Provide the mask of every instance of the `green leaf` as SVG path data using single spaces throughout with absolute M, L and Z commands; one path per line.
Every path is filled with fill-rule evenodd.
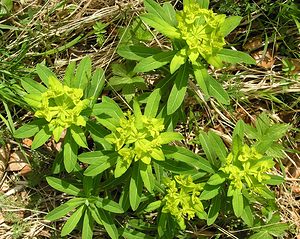
M 72 210 L 85 202 L 85 199 L 83 198 L 74 198 L 72 199 L 71 199 L 65 203 L 61 205 L 60 206 L 55 208 L 45 216 L 45 220 L 53 221 L 58 219 L 64 216 Z
M 90 211 L 89 210 L 85 210 L 83 222 L 82 234 L 82 238 L 85 239 L 92 239 L 93 237 L 93 230 L 94 220 L 92 216 Z
M 35 149 L 39 148 L 41 146 L 50 138 L 52 134 L 49 129 L 48 125 L 45 125 L 35 136 L 32 143 L 31 148 L 32 150 Z
M 208 134 L 205 133 L 200 131 L 197 137 L 197 141 L 200 143 L 203 150 L 206 156 L 210 163 L 215 164 L 216 160 L 216 157 L 215 148 L 211 145 Z
M 23 97 L 27 104 L 34 108 L 38 108 L 40 107 L 41 99 L 41 95 L 40 93 L 38 94 L 27 94 L 23 96 Z
M 64 225 L 61 231 L 61 236 L 65 236 L 67 235 L 74 230 L 79 221 L 83 215 L 85 210 L 85 205 L 82 205 L 74 212 Z
M 181 67 L 178 71 L 175 81 L 170 93 L 167 103 L 167 114 L 170 115 L 172 114 L 181 106 L 184 99 L 187 88 L 188 79 L 189 75 L 189 66 L 187 63 Z
M 263 230 L 267 230 L 269 233 L 270 234 L 276 237 L 280 237 L 284 236 L 285 232 L 289 229 L 289 225 L 285 223 L 274 223 L 276 224 L 265 225 L 267 226 L 263 228 Z
M 76 125 L 72 125 L 70 128 L 71 134 L 75 142 L 80 146 L 85 148 L 89 148 L 88 147 L 86 139 L 84 132 L 80 127 Z
M 147 190 L 151 193 L 153 192 L 154 184 L 154 177 L 152 171 L 152 167 L 149 163 L 149 165 L 145 164 L 141 161 L 139 161 L 140 167 L 140 173 L 143 183 Z
M 227 49 L 223 49 L 219 51 L 217 55 L 218 56 L 222 59 L 222 61 L 234 64 L 238 63 L 255 64 L 256 64 L 256 61 L 248 54 L 243 52 Z
M 229 16 L 231 17 L 227 17 L 223 23 L 220 28 L 220 34 L 224 36 L 226 36 L 231 32 L 239 25 L 242 18 L 243 17 L 237 16 Z
M 269 234 L 267 231 L 261 231 L 257 233 L 256 233 L 249 237 L 249 239 L 272 239 L 274 238 L 270 235 Z
M 223 183 L 226 179 L 226 175 L 224 173 L 220 172 L 219 172 L 215 174 L 214 174 L 208 179 L 207 184 L 212 185 L 219 185 Z
M 276 175 L 269 175 L 271 178 L 267 180 L 264 180 L 263 183 L 270 185 L 278 185 L 282 183 L 284 183 L 284 178 L 282 176 Z
M 112 147 L 111 144 L 107 142 L 104 138 L 105 136 L 109 134 L 109 131 L 105 129 L 102 125 L 100 125 L 92 121 L 87 121 L 86 124 L 86 129 L 90 132 L 92 139 L 96 142 L 101 144 L 105 150 L 109 150 L 113 148 Z
M 176 11 L 175 11 L 173 6 L 169 2 L 165 2 L 163 5 L 163 10 L 165 13 L 167 17 L 165 20 L 171 25 L 175 27 L 176 27 L 178 23 L 176 17 Z
M 193 69 L 194 75 L 198 85 L 202 91 L 203 91 L 204 95 L 208 96 L 209 95 L 208 88 L 208 83 L 212 77 L 208 74 L 207 69 L 205 69 L 203 65 L 201 63 L 195 62 L 193 65 Z
M 176 132 L 164 132 L 160 134 L 161 139 L 160 142 L 162 144 L 167 144 L 174 141 L 179 141 L 184 139 L 184 138 L 180 133 Z
M 154 28 L 159 32 L 168 37 L 171 39 L 178 39 L 180 38 L 180 34 L 177 28 L 172 26 L 172 25 L 156 16 L 155 14 L 148 13 L 141 16 L 141 19 L 145 22 L 150 26 Z
M 149 203 L 145 209 L 143 210 L 146 212 L 152 212 L 159 208 L 163 206 L 163 201 L 159 200 L 157 201 L 156 201 Z
M 159 106 L 160 100 L 161 100 L 161 96 L 160 89 L 158 88 L 153 91 L 152 92 L 147 99 L 147 103 L 145 107 L 144 114 L 145 116 L 152 117 L 156 117 Z
M 165 21 L 171 25 L 175 26 L 177 25 L 173 25 L 173 23 L 172 18 L 168 17 L 170 16 L 165 13 L 168 13 L 164 10 L 167 10 L 159 5 L 159 4 L 152 0 L 145 0 L 144 3 L 145 8 L 147 11 L 148 12 L 156 16 L 162 20 L 163 21 Z M 172 9 L 174 8 L 171 5 Z M 171 15 L 174 16 L 174 14 Z
M 169 51 L 165 52 L 162 52 L 158 53 L 146 58 L 140 60 L 138 64 L 135 66 L 134 71 L 135 72 L 148 72 L 152 70 L 157 69 L 169 63 L 175 54 L 177 52 L 173 51 Z
M 84 163 L 89 164 L 98 165 L 105 162 L 109 159 L 109 153 L 110 155 L 111 151 L 106 152 L 104 151 L 91 151 L 93 152 L 89 152 L 83 153 L 78 156 L 78 160 Z
M 187 60 L 187 50 L 188 49 L 184 48 L 182 49 L 175 54 L 171 61 L 170 66 L 170 73 L 172 74 L 182 66 Z
M 110 212 L 120 214 L 120 213 L 124 213 L 124 210 L 121 205 L 109 199 L 98 198 L 100 199 L 97 201 L 96 202 L 96 206 L 101 209 L 103 209 Z
M 222 85 L 213 78 L 210 78 L 209 85 L 209 94 L 212 96 L 221 104 L 229 105 L 230 101 L 230 99 L 227 93 L 223 88 Z
M 200 6 L 202 8 L 208 9 L 209 5 L 209 0 L 196 0 L 197 2 Z
M 131 229 L 126 228 L 122 229 L 124 228 L 120 229 L 120 234 L 121 234 L 123 238 L 130 239 L 154 239 L 154 238 L 141 232 L 135 231 Z
M 36 119 L 29 123 L 24 125 L 17 129 L 14 133 L 14 137 L 17 138 L 26 138 L 31 137 L 40 131 L 41 127 L 49 122 L 45 121 L 47 120 L 41 119 Z
M 78 196 L 81 194 L 81 190 L 72 184 L 64 180 L 57 178 L 49 176 L 45 178 L 46 179 L 49 185 L 55 189 L 62 192 L 66 193 L 70 195 Z
M 22 79 L 21 80 L 21 84 L 24 89 L 30 94 L 32 93 L 35 94 L 41 94 L 43 93 L 48 89 L 45 87 L 41 84 L 32 79 L 28 78 L 24 78 Z
M 86 176 L 94 176 L 99 174 L 116 164 L 116 163 L 118 159 L 118 153 L 113 153 L 109 155 L 106 159 L 104 158 L 100 160 L 99 159 L 99 163 L 90 165 L 85 171 L 84 174 Z
M 173 158 L 179 161 L 186 163 L 195 168 L 199 170 L 202 170 L 210 173 L 214 173 L 214 171 L 209 162 L 203 158 L 187 149 L 179 147 L 173 146 L 163 145 L 162 148 L 166 158 L 171 159 L 169 158 Z
M 132 176 L 130 180 L 129 195 L 130 204 L 133 211 L 135 211 L 138 207 L 141 201 L 142 190 L 143 188 L 143 183 L 142 179 L 140 175 L 140 169 L 139 164 L 138 162 L 134 164 L 133 169 Z
M 102 96 L 102 103 L 94 105 L 93 112 L 93 114 L 97 116 L 97 115 L 104 114 L 108 115 L 113 118 L 117 120 L 121 119 L 119 118 L 124 118 L 124 116 L 123 112 L 118 105 L 113 100 L 109 98 L 104 96 L 103 98 Z
M 221 202 L 220 198 L 216 197 L 212 199 L 211 205 L 208 212 L 207 225 L 209 226 L 213 224 L 217 218 L 220 210 L 221 204 Z
M 53 77 L 53 78 L 57 79 L 56 75 L 48 68 L 45 65 L 41 64 L 37 64 L 36 69 L 36 71 L 38 75 L 42 81 L 47 87 L 49 83 L 49 78 Z
M 165 161 L 158 161 L 154 162 L 156 163 L 166 170 L 169 171 L 170 171 L 176 174 L 192 174 L 192 175 L 197 173 L 197 171 L 193 168 L 195 167 L 190 166 L 184 162 L 167 159 L 163 160 Z M 195 173 L 190 173 L 193 172 Z
M 70 132 L 70 130 L 67 130 L 66 136 L 65 136 L 63 148 L 64 164 L 66 171 L 69 173 L 73 171 L 76 165 L 77 161 L 78 147 Z
M 250 227 L 254 226 L 253 225 L 253 221 L 255 220 L 253 220 L 255 216 L 252 213 L 251 208 L 247 200 L 245 200 L 243 214 L 242 212 L 241 217 L 246 224 Z
M 199 199 L 202 200 L 208 200 L 214 198 L 218 195 L 219 195 L 220 185 L 210 185 L 206 184 L 204 187 L 204 189 L 200 195 Z
M 87 98 L 92 98 L 92 100 L 90 104 L 90 106 L 94 106 L 93 105 L 97 100 L 104 86 L 105 82 L 105 76 L 104 72 L 101 68 L 97 68 L 94 73 L 91 80 L 90 84 L 88 88 Z
M 209 131 L 208 134 L 208 138 L 210 143 L 215 150 L 215 152 L 217 156 L 221 161 L 225 162 L 226 158 L 228 153 L 227 154 L 227 149 L 222 140 L 217 134 L 211 131 Z M 218 163 L 217 165 L 219 165 Z
M 68 88 L 69 86 L 70 88 L 72 83 L 71 83 L 74 79 L 75 77 L 74 72 L 75 74 L 76 63 L 77 62 L 74 61 L 70 62 L 66 69 L 64 79 L 63 81 L 66 86 L 67 84 Z
M 233 208 L 234 212 L 234 213 L 237 217 L 241 217 L 242 213 L 243 215 L 244 208 L 244 204 L 243 195 L 240 190 L 234 190 L 233 194 L 232 203 Z
M 126 59 L 131 60 L 139 61 L 143 59 L 154 55 L 162 52 L 160 49 L 156 48 L 150 48 L 143 45 L 132 45 L 130 46 L 123 46 L 118 48 L 117 53 L 122 57 Z
M 99 214 L 100 216 L 104 227 L 109 236 L 113 239 L 118 239 L 119 235 L 118 236 L 118 231 L 112 219 L 110 214 L 105 211 L 101 209 L 99 209 Z
M 80 88 L 84 90 L 87 86 L 90 78 L 91 78 L 91 59 L 88 57 L 84 57 L 80 62 L 76 71 L 75 77 L 73 81 L 71 83 L 71 87 L 76 88 Z

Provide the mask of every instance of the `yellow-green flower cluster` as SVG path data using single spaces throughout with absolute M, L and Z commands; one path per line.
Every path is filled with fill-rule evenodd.
M 83 109 L 87 108 L 89 101 L 88 99 L 80 100 L 83 96 L 83 89 L 71 88 L 61 84 L 58 80 L 53 77 L 50 77 L 49 80 L 48 90 L 41 94 L 40 101 L 34 116 L 41 118 L 45 118 L 49 123 L 49 129 L 58 129 L 61 131 L 69 127 L 73 124 L 79 126 L 85 126 L 86 122 L 83 116 L 80 115 Z
M 119 127 L 117 127 L 115 131 L 106 137 L 106 138 L 110 143 L 115 144 L 116 149 L 121 157 L 122 156 L 123 165 L 126 169 L 130 165 L 133 160 L 136 161 L 140 160 L 146 164 L 151 164 L 151 158 L 158 160 L 164 160 L 164 155 L 161 149 L 161 145 L 163 144 L 162 139 L 159 134 L 164 130 L 163 119 L 150 118 L 143 115 L 137 119 L 135 116 L 128 112 L 126 113 L 124 118 L 120 119 Z
M 200 7 L 196 1 L 190 1 L 190 4 L 185 5 L 183 11 L 177 13 L 178 27 L 182 39 L 185 40 L 188 46 L 188 55 L 191 61 L 195 62 L 200 54 L 203 58 L 208 59 L 212 55 L 213 55 L 221 49 L 222 49 L 225 44 L 224 36 L 220 30 L 221 25 L 224 23 L 226 17 L 224 14 L 218 15 L 211 10 L 205 9 Z
M 162 210 L 165 213 L 169 213 L 175 217 L 182 230 L 185 226 L 184 219 L 190 220 L 190 219 L 194 218 L 196 213 L 200 213 L 204 211 L 203 206 L 199 198 L 200 193 L 203 188 L 202 185 L 194 183 L 192 178 L 189 174 L 188 176 L 176 175 L 174 180 L 170 180 L 167 184 L 168 187 L 166 196 L 164 198 L 165 204 Z
M 254 147 L 249 147 L 248 145 L 244 145 L 241 151 L 236 158 L 231 152 L 228 156 L 226 160 L 226 164 L 221 169 L 224 173 L 229 174 L 229 178 L 231 182 L 230 186 L 235 190 L 241 190 L 245 183 L 251 188 L 255 188 L 256 181 L 260 183 L 270 178 L 269 174 L 265 174 L 275 165 L 271 157 L 264 157 L 260 154 L 257 151 Z

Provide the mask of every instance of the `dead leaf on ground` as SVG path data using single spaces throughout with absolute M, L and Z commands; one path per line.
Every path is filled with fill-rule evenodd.
M 3 215 L 1 211 L 0 213 L 0 225 L 5 222 L 4 216 Z
M 30 147 L 31 147 L 32 143 L 32 140 L 27 138 L 26 138 L 22 140 L 22 143 L 27 146 Z
M 262 67 L 266 69 L 271 69 L 273 66 L 275 62 L 275 58 L 273 57 L 272 50 L 268 48 L 264 55 L 264 51 L 262 50 L 256 51 L 250 55 L 256 60 L 256 65 L 260 67 Z
M 243 49 L 248 51 L 250 52 L 256 50 L 261 47 L 263 46 L 263 41 L 261 36 L 256 36 L 251 38 L 244 44 Z
M 295 68 L 291 73 L 295 74 L 300 73 L 300 59 L 290 59 L 290 60 L 295 67 Z
M 25 156 L 24 155 L 21 151 L 16 151 L 10 155 L 10 157 L 7 168 L 6 170 L 9 171 L 16 172 L 20 171 L 21 175 L 23 175 L 30 172 L 31 170 L 31 168 L 29 164 L 25 162 L 26 160 Z M 23 173 L 22 171 L 23 169 Z
M 10 150 L 10 145 L 3 145 L 0 149 L 0 182 L 2 178 L 6 169 L 7 164 L 9 156 Z

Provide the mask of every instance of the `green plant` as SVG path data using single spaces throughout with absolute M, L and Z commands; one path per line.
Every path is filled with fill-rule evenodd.
M 124 212 L 121 206 L 117 203 L 107 198 L 103 198 L 99 197 L 99 190 L 97 186 L 99 182 L 100 177 L 83 177 L 82 180 L 81 189 L 67 181 L 52 177 L 47 177 L 48 184 L 57 190 L 66 193 L 75 197 L 62 204 L 47 214 L 46 219 L 51 221 L 56 220 L 64 216 L 69 212 L 73 211 L 72 215 L 68 219 L 61 231 L 61 236 L 65 236 L 74 230 L 78 223 L 82 223 L 82 238 L 89 239 L 87 238 L 92 238 L 93 232 L 93 226 L 95 222 L 104 226 L 104 227 L 111 238 L 118 238 L 118 232 L 110 213 L 122 213 Z
M 118 50 L 119 55 L 127 59 L 132 60 L 139 61 L 133 70 L 136 72 L 148 72 L 162 67 L 168 64 L 172 76 L 171 78 L 173 85 L 170 93 L 160 85 L 156 86 L 162 91 L 161 94 L 169 94 L 168 100 L 166 106 L 168 115 L 172 114 L 182 105 L 187 88 L 189 76 L 191 73 L 206 97 L 214 96 L 221 104 L 229 104 L 229 96 L 219 83 L 214 78 L 209 75 L 207 68 L 209 64 L 216 68 L 223 68 L 223 62 L 234 63 L 232 64 L 244 62 L 250 64 L 256 63 L 250 56 L 245 53 L 229 49 L 222 48 L 226 43 L 224 38 L 240 23 L 241 17 L 233 16 L 226 18 L 226 15 L 219 15 L 208 9 L 209 1 L 183 1 L 183 10 L 176 12 L 170 3 L 166 3 L 162 6 L 151 0 L 147 0 L 144 2 L 147 13 L 141 16 L 142 20 L 169 38 L 170 38 L 173 50 L 165 51 L 154 48 L 148 48 L 141 45 L 122 46 Z M 164 81 L 171 80 L 168 77 Z
M 104 41 L 105 41 L 104 36 L 106 32 L 105 28 L 109 25 L 107 24 L 105 24 L 101 22 L 96 22 L 94 26 L 93 27 L 95 34 L 97 38 L 97 42 L 100 47 L 103 45 Z
M 135 66 L 131 63 L 133 62 L 127 62 L 129 63 L 123 65 L 121 64 L 113 64 L 112 67 L 112 73 L 114 74 L 109 80 L 109 88 L 110 88 L 117 91 L 121 91 L 123 95 L 127 102 L 131 102 L 132 100 L 136 95 L 137 90 L 145 90 L 148 88 L 147 87 L 144 80 L 141 76 L 137 76 L 135 72 L 133 72 L 133 67 Z
M 64 158 L 63 162 L 67 172 L 73 171 L 76 166 L 78 146 L 87 148 L 87 144 L 84 129 L 92 108 L 104 84 L 104 74 L 102 69 L 97 69 L 92 76 L 91 71 L 91 60 L 87 57 L 80 62 L 75 75 L 75 62 L 70 64 L 67 68 L 63 84 L 59 81 L 53 72 L 43 65 L 38 64 L 36 70 L 44 85 L 30 79 L 23 79 L 22 85 L 28 94 L 24 96 L 25 101 L 32 107 L 35 112 L 34 116 L 38 118 L 18 129 L 14 135 L 17 138 L 22 138 L 34 136 L 32 144 L 32 150 L 42 146 L 52 135 L 56 142 L 63 138 L 63 154 Z

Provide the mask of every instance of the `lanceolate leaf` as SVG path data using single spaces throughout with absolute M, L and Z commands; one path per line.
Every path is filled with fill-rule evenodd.
M 87 239 L 92 239 L 93 235 L 93 230 L 94 220 L 92 216 L 90 211 L 89 210 L 85 210 L 83 222 L 82 234 L 82 238 Z
M 70 130 L 67 130 L 67 132 L 64 141 L 63 149 L 64 161 L 64 165 L 66 169 L 66 170 L 69 174 L 75 168 L 77 161 L 78 147 L 75 141 L 72 137 Z
M 207 71 L 202 64 L 198 63 L 194 63 L 193 66 L 193 70 L 196 81 L 200 88 L 207 97 L 209 94 L 208 90 L 208 86 L 207 85 L 211 77 L 208 73 Z
M 49 185 L 55 189 L 62 192 L 66 193 L 70 195 L 78 196 L 81 194 L 81 190 L 72 184 L 64 180 L 57 178 L 48 176 L 46 179 Z
M 154 192 L 153 191 L 154 185 L 154 177 L 152 173 L 152 167 L 149 163 L 149 165 L 144 164 L 141 160 L 140 163 L 140 171 L 141 177 L 145 186 L 150 193 Z
M 248 200 L 245 200 L 245 204 L 243 212 L 241 215 L 241 217 L 246 224 L 250 227 L 254 226 L 253 225 L 254 217 L 255 217 L 252 213 L 251 208 L 248 202 L 246 201 Z
M 85 171 L 84 174 L 86 176 L 94 176 L 99 174 L 116 164 L 118 158 L 118 154 L 116 153 L 112 153 L 114 154 L 110 154 L 106 159 L 107 160 L 99 160 L 99 163 L 90 165 Z
M 199 170 L 202 170 L 210 173 L 214 173 L 214 169 L 213 169 L 208 161 L 196 154 L 187 149 L 179 147 L 164 145 L 162 148 L 166 158 L 173 158 L 179 161 L 181 161 L 188 164 L 193 167 Z
M 229 49 L 223 49 L 217 54 L 222 60 L 222 61 L 234 64 L 237 63 L 241 63 L 243 62 L 249 64 L 254 64 L 256 63 L 254 59 L 249 55 L 243 52 L 231 50 Z
M 75 76 L 75 73 L 76 63 L 77 62 L 73 61 L 69 63 L 65 72 L 64 81 L 63 79 L 64 84 L 70 87 L 71 87 L 71 83 L 73 80 Z
M 141 199 L 142 190 L 143 188 L 143 184 L 142 179 L 140 175 L 140 169 L 139 164 L 137 161 L 134 165 L 131 180 L 130 178 L 129 196 L 131 208 L 135 211 L 138 207 L 140 203 Z
M 161 19 L 155 15 L 151 13 L 148 13 L 141 16 L 141 18 L 142 20 L 152 27 L 156 28 L 155 29 L 171 39 L 180 38 L 180 34 L 178 30 L 167 22 Z
M 118 239 L 119 235 L 118 236 L 118 231 L 112 219 L 110 214 L 104 210 L 103 209 L 99 209 L 99 214 L 101 218 L 103 225 L 104 226 L 106 231 L 112 239 Z
M 27 138 L 32 136 L 39 132 L 39 131 L 43 125 L 47 124 L 47 121 L 43 119 L 37 119 L 29 123 L 22 126 L 14 132 L 14 137 L 17 138 Z
M 26 91 L 30 94 L 32 93 L 35 94 L 40 94 L 46 91 L 47 89 L 46 87 L 32 79 L 28 78 L 23 78 L 25 79 L 21 79 L 21 84 Z
M 84 198 L 74 198 L 72 199 L 71 199 L 67 202 L 55 208 L 50 212 L 46 215 L 45 219 L 48 220 L 53 221 L 58 219 L 64 216 L 72 210 L 85 202 L 86 199 Z
M 215 197 L 212 201 L 209 210 L 208 214 L 207 223 L 208 226 L 213 224 L 217 218 L 220 210 L 221 203 L 221 199 L 217 197 Z
M 164 8 L 159 5 L 159 4 L 152 0 L 145 0 L 144 3 L 145 8 L 149 13 L 153 14 L 158 17 L 163 21 L 165 21 L 172 25 L 173 25 L 173 23 L 172 18 L 170 18 Z M 171 14 L 172 16 L 174 15 L 172 14 Z M 175 24 L 174 26 L 176 26 Z
M 189 66 L 187 63 L 181 67 L 178 71 L 175 81 L 169 96 L 167 104 L 167 114 L 170 115 L 174 113 L 181 105 L 184 99 L 187 88 L 188 79 L 189 75 Z
M 100 199 L 96 202 L 96 206 L 99 208 L 101 208 L 103 209 L 110 212 L 120 214 L 120 213 L 124 213 L 124 209 L 121 206 L 121 205 L 109 199 L 105 199 L 99 198 Z
M 134 71 L 135 72 L 147 72 L 152 70 L 157 69 L 165 65 L 171 61 L 176 52 L 174 51 L 170 51 L 166 52 L 162 52 L 151 56 L 143 59 L 135 66 Z
M 78 66 L 75 76 L 74 80 L 71 82 L 71 86 L 75 88 L 80 88 L 84 90 L 88 84 L 88 82 L 91 77 L 91 59 L 88 57 L 86 57 L 82 59 Z
M 87 98 L 92 98 L 92 100 L 90 104 L 90 106 L 94 106 L 93 105 L 97 100 L 97 99 L 103 88 L 104 87 L 105 79 L 104 71 L 100 68 L 99 68 L 97 69 L 96 69 L 92 77 L 89 87 L 88 86 Z
M 144 115 L 150 117 L 155 117 L 157 114 L 158 109 L 161 98 L 161 96 L 160 89 L 155 89 L 149 96 L 147 99 L 147 103 L 144 111 Z
M 209 85 L 209 94 L 215 98 L 216 98 L 217 101 L 222 104 L 228 105 L 230 101 L 230 99 L 227 93 L 223 88 L 222 85 L 213 78 L 210 78 Z
M 73 125 L 70 128 L 70 129 L 72 137 L 77 144 L 82 147 L 87 148 L 88 148 L 86 138 L 84 132 L 79 126 Z
M 48 125 L 45 125 L 35 136 L 32 143 L 31 148 L 32 149 L 36 149 L 43 145 L 51 136 L 52 134 L 49 129 Z
M 232 204 L 234 212 L 237 217 L 239 217 L 243 214 L 244 208 L 243 195 L 240 190 L 235 190 L 233 193 Z
M 220 28 L 221 34 L 225 36 L 226 36 L 232 31 L 239 25 L 242 18 L 243 17 L 237 16 L 231 16 L 227 18 L 226 18 L 224 22 Z
M 75 211 L 67 221 L 63 227 L 61 232 L 61 236 L 65 236 L 67 235 L 74 230 L 80 219 L 84 214 L 85 209 L 85 205 L 82 205 Z
M 48 68 L 45 65 L 41 64 L 37 64 L 36 69 L 38 75 L 43 82 L 44 84 L 48 86 L 49 78 L 52 77 L 56 79 L 57 79 L 56 75 Z
M 162 52 L 160 49 L 156 48 L 150 48 L 143 45 L 134 45 L 130 46 L 123 46 L 119 48 L 118 47 L 117 53 L 122 57 L 126 59 L 131 60 L 139 61 L 143 59 L 151 56 Z

